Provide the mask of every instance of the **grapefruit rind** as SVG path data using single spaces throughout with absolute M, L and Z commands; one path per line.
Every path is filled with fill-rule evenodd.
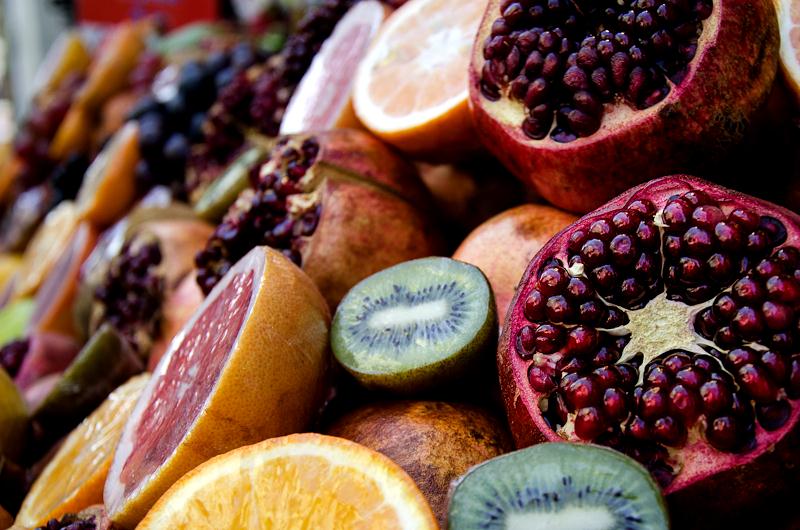
M 322 404 L 326 370 L 330 361 L 329 344 L 330 312 L 324 299 L 308 276 L 281 254 L 266 247 L 256 247 L 240 260 L 214 289 L 172 342 L 154 371 L 154 375 L 138 402 L 123 432 L 105 485 L 104 501 L 113 522 L 127 528 L 134 528 L 162 494 L 184 474 L 203 462 L 219 454 L 269 438 L 306 430 Z M 181 369 L 170 364 L 196 322 L 236 275 L 254 271 L 254 282 L 245 319 L 214 383 L 177 447 L 168 449 L 168 455 L 156 471 L 135 485 L 129 494 L 125 494 L 126 485 L 121 478 L 127 462 L 138 445 L 136 435 L 143 415 L 161 378 L 171 369 Z M 161 408 L 169 411 L 168 403 Z

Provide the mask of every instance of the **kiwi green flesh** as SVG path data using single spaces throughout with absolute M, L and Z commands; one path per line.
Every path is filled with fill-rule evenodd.
M 130 349 L 127 342 L 108 324 L 103 324 L 93 335 L 64 373 L 58 383 L 33 413 L 33 418 L 49 432 L 54 435 L 66 432 L 76 425 L 105 399 L 114 389 L 134 375 L 143 371 L 144 368 L 137 354 Z
M 496 529 L 557 530 L 667 530 L 669 526 L 666 506 L 657 486 L 645 469 L 632 459 L 608 448 L 583 444 L 545 443 L 503 455 L 475 467 L 459 480 L 452 491 L 448 519 L 449 530 L 492 530 Z
M 247 149 L 235 159 L 215 181 L 210 184 L 200 197 L 194 206 L 194 210 L 197 216 L 207 221 L 214 222 L 220 221 L 228 209 L 235 201 L 241 192 L 249 186 L 249 172 L 251 168 L 267 157 L 267 152 L 263 147 L 256 145 Z
M 332 349 L 338 361 L 366 387 L 405 393 L 423 391 L 462 375 L 477 364 L 484 353 L 490 354 L 495 346 L 492 342 L 497 328 L 497 317 L 493 295 L 484 274 L 474 266 L 448 258 L 434 257 L 418 259 L 399 264 L 374 274 L 358 284 L 347 294 L 338 307 L 332 326 Z

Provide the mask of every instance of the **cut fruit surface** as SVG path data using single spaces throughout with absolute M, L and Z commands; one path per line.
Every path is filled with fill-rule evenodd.
M 351 92 L 355 73 L 370 44 L 390 11 L 384 4 L 375 0 L 368 0 L 355 4 L 339 22 L 330 37 L 325 41 L 296 90 L 286 109 L 280 128 L 280 134 L 293 134 L 310 131 L 321 131 L 339 128 L 355 127 L 359 124 L 352 107 Z
M 108 226 L 124 214 L 134 199 L 135 191 L 135 168 L 139 158 L 138 135 L 138 126 L 133 121 L 126 124 L 109 142 L 96 158 L 87 171 L 77 197 L 76 204 L 80 218 L 100 227 Z
M 781 44 L 780 55 L 781 67 L 786 81 L 792 90 L 798 102 L 800 102 L 800 1 L 794 0 L 775 0 L 778 12 Z
M 560 444 L 543 444 L 504 455 L 477 466 L 457 482 L 452 494 L 449 512 L 449 529 L 454 530 L 474 530 L 492 528 L 539 530 L 664 530 L 669 528 L 666 506 L 657 486 L 644 468 L 628 457 L 599 446 Z
M 30 296 L 35 293 L 52 268 L 59 259 L 69 244 L 71 237 L 79 223 L 76 205 L 70 201 L 63 201 L 47 215 L 31 241 L 28 245 L 23 256 L 23 263 L 20 274 L 14 284 L 16 297 Z
M 378 272 L 356 285 L 341 302 L 334 318 L 332 333 L 332 347 L 337 360 L 365 386 L 408 393 L 429 389 L 433 386 L 456 378 L 475 366 L 496 332 L 496 313 L 494 299 L 485 276 L 474 266 L 448 258 L 434 257 L 409 261 Z
M 356 114 L 365 126 L 382 139 L 412 154 L 442 159 L 453 157 L 473 149 L 477 146 L 467 106 L 467 74 L 471 50 L 483 12 L 487 4 L 485 0 L 411 0 L 398 9 L 389 19 L 359 67 L 354 87 L 353 102 Z
M 148 379 L 148 373 L 133 378 L 110 394 L 103 404 L 70 433 L 53 458 L 39 476 L 26 497 L 17 515 L 16 524 L 31 527 L 43 525 L 51 518 L 59 518 L 68 513 L 75 513 L 102 501 L 103 486 L 113 453 L 123 427 Z
M 388 530 L 432 530 L 438 527 L 425 498 L 407 474 L 396 464 L 383 455 L 344 439 L 315 434 L 298 434 L 274 439 L 238 449 L 212 459 L 189 473 L 167 491 L 137 528 L 141 530 L 168 528 L 213 528 L 217 529 L 256 528 L 313 528 L 317 529 L 372 528 Z
M 22 298 L 12 302 L 0 309 L 0 348 L 9 342 L 23 337 L 31 317 L 35 309 L 35 301 L 31 298 Z
M 210 458 L 235 448 L 268 438 L 306 429 L 322 403 L 325 371 L 329 362 L 328 343 L 329 309 L 310 279 L 278 252 L 265 247 L 256 247 L 236 263 L 209 294 L 203 304 L 172 342 L 154 371 L 153 376 L 124 430 L 105 486 L 104 499 L 112 521 L 128 528 L 134 527 L 163 492 L 185 473 Z

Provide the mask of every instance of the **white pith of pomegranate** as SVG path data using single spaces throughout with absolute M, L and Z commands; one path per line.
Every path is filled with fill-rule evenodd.
M 591 441 L 616 447 L 643 461 L 669 494 L 692 490 L 713 497 L 735 487 L 738 497 L 757 496 L 788 478 L 797 459 L 800 380 L 800 221 L 796 213 L 686 175 L 653 180 L 628 192 L 582 218 L 553 238 L 532 260 L 521 281 L 507 319 L 498 354 L 501 384 L 512 430 L 519 447 L 547 440 Z M 785 476 L 776 476 L 785 464 Z
M 243 324 L 253 305 L 255 288 L 254 279 L 260 277 L 264 264 L 254 252 L 251 257 L 240 260 L 220 282 L 173 341 L 155 369 L 131 416 L 139 421 L 129 422 L 122 434 L 115 459 L 110 477 L 118 477 L 119 483 L 106 483 L 104 500 L 110 510 L 118 510 L 124 499 L 143 486 L 164 463 L 191 429 L 198 416 L 203 410 L 243 328 Z M 180 410 L 179 421 L 175 421 L 175 410 Z

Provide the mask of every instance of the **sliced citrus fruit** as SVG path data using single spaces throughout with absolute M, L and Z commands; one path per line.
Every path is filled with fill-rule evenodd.
M 89 76 L 80 91 L 76 96 L 76 105 L 91 111 L 97 110 L 112 96 L 127 86 L 129 75 L 136 65 L 140 54 L 145 48 L 145 37 L 148 28 L 146 24 L 129 21 L 118 25 L 100 47 L 100 53 L 95 59 L 89 71 Z
M 776 6 L 778 11 L 781 43 L 780 55 L 781 67 L 787 83 L 792 90 L 796 98 L 800 101 L 800 0 L 776 0 Z
M 78 153 L 85 152 L 88 148 L 94 126 L 91 116 L 83 107 L 72 106 L 62 121 L 50 145 L 48 153 L 51 158 L 55 160 L 63 160 L 72 153 Z
M 34 80 L 35 93 L 39 95 L 45 95 L 59 87 L 66 77 L 71 73 L 86 72 L 91 62 L 91 56 L 78 30 L 74 30 L 63 34 L 52 44 L 43 61 L 37 70 Z
M 0 254 L 0 291 L 4 291 L 11 278 L 21 269 L 22 261 L 22 257 L 17 254 Z
M 486 0 L 410 0 L 396 11 L 388 20 L 358 70 L 354 88 L 353 102 L 356 115 L 365 126 L 382 139 L 413 155 L 438 159 L 453 158 L 475 149 L 477 144 L 468 107 L 468 69 L 472 47 L 482 15 L 487 5 Z
M 214 456 L 264 439 L 307 429 L 322 403 L 329 356 L 328 346 L 330 314 L 326 303 L 310 278 L 279 252 L 265 247 L 256 247 L 235 264 L 216 286 L 172 342 L 155 369 L 152 377 L 124 430 L 105 486 L 104 501 L 113 522 L 127 528 L 134 527 L 162 494 L 185 473 Z
M 59 518 L 67 513 L 76 513 L 94 504 L 102 503 L 102 489 L 111 461 L 112 454 L 124 425 L 150 375 L 142 374 L 131 379 L 110 394 L 106 400 L 71 433 L 34 483 L 23 503 L 16 519 L 18 525 L 34 527 L 45 524 L 50 518 Z
M 90 224 L 85 222 L 80 224 L 73 234 L 67 247 L 37 291 L 36 300 L 36 308 L 30 320 L 28 332 L 53 332 L 77 338 L 80 334 L 73 313 L 73 307 L 77 293 L 78 283 L 81 266 L 93 249 L 97 236 L 96 232 Z
M 15 284 L 15 297 L 30 296 L 36 292 L 44 278 L 48 275 L 69 244 L 71 238 L 79 223 L 75 205 L 70 201 L 63 201 L 47 215 L 28 245 L 23 256 L 23 264 L 21 268 L 21 273 Z
M 390 11 L 388 7 L 376 0 L 368 0 L 355 4 L 337 24 L 331 36 L 325 41 L 299 85 L 287 107 L 280 128 L 280 134 L 293 134 L 310 131 L 321 131 L 339 128 L 358 127 L 359 123 L 354 113 L 351 102 L 351 94 L 354 76 L 360 62 L 367 52 L 369 46 Z
M 189 473 L 168 490 L 137 528 L 141 530 L 168 528 L 206 528 L 225 529 L 248 528 L 380 529 L 385 530 L 399 529 L 422 530 L 439 528 L 423 495 L 409 476 L 389 458 L 363 446 L 340 438 L 308 433 L 277 438 L 235 450 L 210 460 Z
M 97 226 L 107 226 L 121 217 L 129 208 L 135 197 L 135 168 L 139 159 L 138 136 L 138 126 L 132 120 L 116 133 L 88 168 L 76 200 L 79 217 Z

